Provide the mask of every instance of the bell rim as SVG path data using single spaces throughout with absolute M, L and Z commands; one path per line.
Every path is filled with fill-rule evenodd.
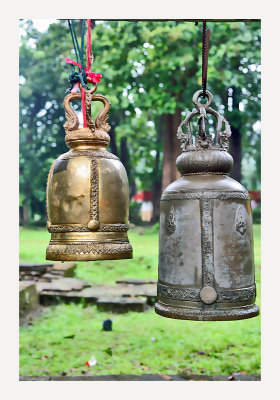
M 230 309 L 214 309 L 212 308 L 207 310 L 201 308 L 179 307 L 177 306 L 167 305 L 157 301 L 154 307 L 157 314 L 163 317 L 175 319 L 187 320 L 202 321 L 222 321 L 239 320 L 252 318 L 259 315 L 259 307 L 255 304 L 239 307 L 234 307 Z
M 111 254 L 107 253 L 101 254 L 84 254 L 80 255 L 74 254 L 59 254 L 53 255 L 55 254 L 46 254 L 46 260 L 55 261 L 90 261 L 115 260 L 128 259 L 132 259 L 133 257 L 133 251 L 130 252 L 118 254 Z
M 125 259 L 129 259 L 133 258 L 133 249 L 128 239 L 121 239 L 119 240 L 107 240 L 98 242 L 96 241 L 90 241 L 78 242 L 80 241 L 66 242 L 67 241 L 61 243 L 57 242 L 52 243 L 52 240 L 49 244 L 46 251 L 46 260 L 59 261 L 91 261 Z

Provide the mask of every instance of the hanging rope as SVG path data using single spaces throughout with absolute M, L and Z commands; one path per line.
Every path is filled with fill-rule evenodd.
M 77 62 L 76 64 L 73 63 L 73 65 L 78 65 L 79 66 L 79 70 L 78 75 L 75 71 L 74 66 L 72 72 L 69 76 L 69 81 L 72 85 L 73 82 L 77 83 L 80 80 L 82 87 L 87 87 L 85 88 L 89 89 L 86 84 L 87 84 L 87 80 L 84 65 L 84 38 L 85 24 L 85 20 L 82 20 L 81 41 L 81 47 L 79 47 L 79 45 L 74 25 L 73 20 L 68 20 L 68 22 L 71 34 L 73 44 L 76 58 Z M 73 87 L 71 87 L 70 90 L 71 91 Z
M 90 70 L 91 66 L 92 63 L 94 59 L 92 51 L 91 42 L 91 35 L 92 25 L 92 21 L 93 20 L 89 19 L 87 21 L 87 31 L 86 40 L 87 52 L 86 50 L 87 56 L 87 69 Z
M 206 32 L 206 20 L 203 20 L 202 39 L 202 89 L 203 93 L 202 95 L 204 99 L 206 96 L 207 72 L 208 64 L 209 42 L 210 44 L 210 31 L 208 28 Z
M 73 20 L 68 20 L 68 23 L 71 35 L 76 58 L 77 62 L 76 62 L 68 58 L 64 58 L 67 63 L 72 65 L 72 71 L 69 75 L 68 80 L 70 84 L 70 88 L 66 92 L 72 92 L 77 91 L 80 86 L 81 93 L 81 97 L 83 120 L 83 127 L 87 127 L 86 119 L 85 100 L 85 89 L 90 90 L 86 83 L 97 83 L 101 80 L 102 75 L 98 73 L 94 73 L 90 71 L 91 64 L 93 60 L 93 57 L 91 45 L 91 31 L 92 21 L 93 20 L 89 19 L 87 21 L 86 49 L 87 63 L 86 61 L 87 68 L 85 68 L 84 61 L 84 47 L 85 25 L 85 21 L 83 18 L 82 22 L 81 35 L 81 47 L 79 45 L 73 22 Z M 75 65 L 79 67 L 79 72 L 75 71 Z

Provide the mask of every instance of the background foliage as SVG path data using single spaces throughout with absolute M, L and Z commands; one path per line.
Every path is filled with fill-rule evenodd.
M 95 59 L 91 70 L 102 73 L 103 77 L 97 90 L 108 97 L 112 105 L 110 114 L 111 136 L 110 150 L 120 157 L 127 170 L 131 196 L 139 189 L 153 190 L 154 222 L 158 217 L 158 204 L 161 191 L 176 175 L 175 159 L 179 151 L 179 143 L 175 136 L 178 123 L 192 108 L 192 96 L 201 86 L 201 23 L 197 27 L 193 22 L 175 21 L 104 21 L 95 25 L 92 34 Z M 33 221 L 45 221 L 45 188 L 48 172 L 53 160 L 66 151 L 63 124 L 65 120 L 62 103 L 68 84 L 67 78 L 71 68 L 64 62 L 64 57 L 74 58 L 71 38 L 66 20 L 58 20 L 50 25 L 47 31 L 41 32 L 35 29 L 31 20 L 25 20 L 21 22 L 20 63 L 20 214 L 23 225 Z M 228 119 L 232 127 L 231 150 L 235 160 L 232 176 L 243 183 L 250 190 L 260 190 L 260 22 L 239 22 L 223 23 L 209 22 L 207 25 L 211 31 L 208 74 L 208 88 L 214 95 L 214 107 Z M 214 121 L 209 119 L 210 131 L 214 129 Z M 75 24 L 79 31 L 79 20 Z M 168 166 L 172 173 L 168 175 Z

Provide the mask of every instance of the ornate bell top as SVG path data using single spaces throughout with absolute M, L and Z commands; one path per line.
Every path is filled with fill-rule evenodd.
M 85 92 L 85 107 L 87 128 L 79 128 L 79 119 L 72 107 L 70 102 L 77 99 L 81 99 L 81 92 L 77 92 L 68 94 L 63 101 L 63 105 L 65 109 L 66 122 L 64 125 L 65 133 L 66 131 L 65 141 L 68 147 L 72 149 L 79 148 L 81 151 L 85 145 L 85 148 L 98 146 L 107 147 L 110 141 L 110 137 L 107 132 L 111 129 L 108 123 L 107 123 L 110 104 L 109 100 L 104 96 L 100 94 L 93 94 L 96 89 L 96 83 L 91 90 Z M 91 101 L 100 101 L 104 104 L 104 108 L 99 113 L 94 122 L 91 116 Z
M 225 174 L 229 172 L 233 164 L 233 160 L 227 149 L 227 140 L 231 134 L 230 126 L 224 117 L 210 107 L 214 96 L 208 91 L 206 91 L 207 101 L 204 105 L 198 101 L 199 97 L 204 93 L 201 89 L 194 94 L 192 99 L 195 106 L 193 110 L 178 127 L 177 136 L 181 143 L 182 154 L 177 158 L 176 163 L 177 168 L 183 175 L 215 173 L 216 174 Z M 211 114 L 217 119 L 216 130 L 214 138 L 207 131 L 207 113 Z M 199 115 L 198 120 L 199 128 L 194 141 L 190 125 L 191 120 L 195 115 Z M 186 129 L 186 134 L 181 130 L 184 125 Z M 221 131 L 224 123 L 225 130 Z

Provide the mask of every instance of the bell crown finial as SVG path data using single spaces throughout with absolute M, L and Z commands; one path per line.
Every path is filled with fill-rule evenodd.
M 193 95 L 193 102 L 195 107 L 192 111 L 181 123 L 178 128 L 177 137 L 181 142 L 181 147 L 182 153 L 177 159 L 176 164 L 178 169 L 182 174 L 195 173 L 228 173 L 232 167 L 233 161 L 232 157 L 227 151 L 228 148 L 227 141 L 231 134 L 230 126 L 227 120 L 221 115 L 210 107 L 214 96 L 208 91 L 206 91 L 207 101 L 205 104 L 199 102 L 199 97 L 204 93 L 201 89 Z M 207 131 L 207 113 L 213 115 L 217 120 L 214 138 Z M 190 124 L 192 118 L 198 114 L 198 121 L 199 127 L 194 139 Z M 186 129 L 186 134 L 182 129 L 184 125 Z M 222 130 L 224 124 L 224 130 Z
M 110 106 L 109 100 L 101 94 L 94 94 L 96 87 L 96 83 L 91 90 L 85 91 L 85 100 L 86 122 L 87 128 L 79 128 L 79 120 L 77 115 L 71 105 L 71 101 L 78 99 L 81 99 L 81 92 L 76 92 L 68 94 L 64 99 L 63 104 L 65 111 L 66 123 L 63 125 L 66 133 L 65 139 L 66 143 L 69 147 L 74 147 L 79 143 L 91 145 L 108 145 L 110 141 L 110 136 L 107 134 L 110 129 L 110 125 L 107 123 Z M 99 113 L 94 122 L 91 115 L 91 101 L 100 101 L 104 104 L 104 108 Z
M 181 148 L 183 152 L 202 148 L 213 149 L 220 149 L 225 150 L 229 147 L 226 142 L 231 135 L 231 131 L 230 126 L 226 119 L 216 111 L 211 108 L 210 106 L 213 100 L 212 94 L 208 91 L 206 91 L 207 101 L 205 104 L 199 102 L 199 98 L 203 93 L 202 89 L 193 94 L 193 102 L 195 107 L 192 111 L 181 123 L 178 128 L 177 135 L 178 138 L 181 142 Z M 211 135 L 207 133 L 207 113 L 211 114 L 217 119 L 216 130 L 214 139 L 212 139 Z M 190 125 L 190 123 L 193 117 L 199 114 L 198 120 L 199 126 L 199 130 L 195 137 L 195 142 L 193 141 L 193 137 Z M 182 126 L 185 126 L 187 133 L 182 132 Z M 225 125 L 225 129 L 223 132 L 222 130 L 223 123 Z

